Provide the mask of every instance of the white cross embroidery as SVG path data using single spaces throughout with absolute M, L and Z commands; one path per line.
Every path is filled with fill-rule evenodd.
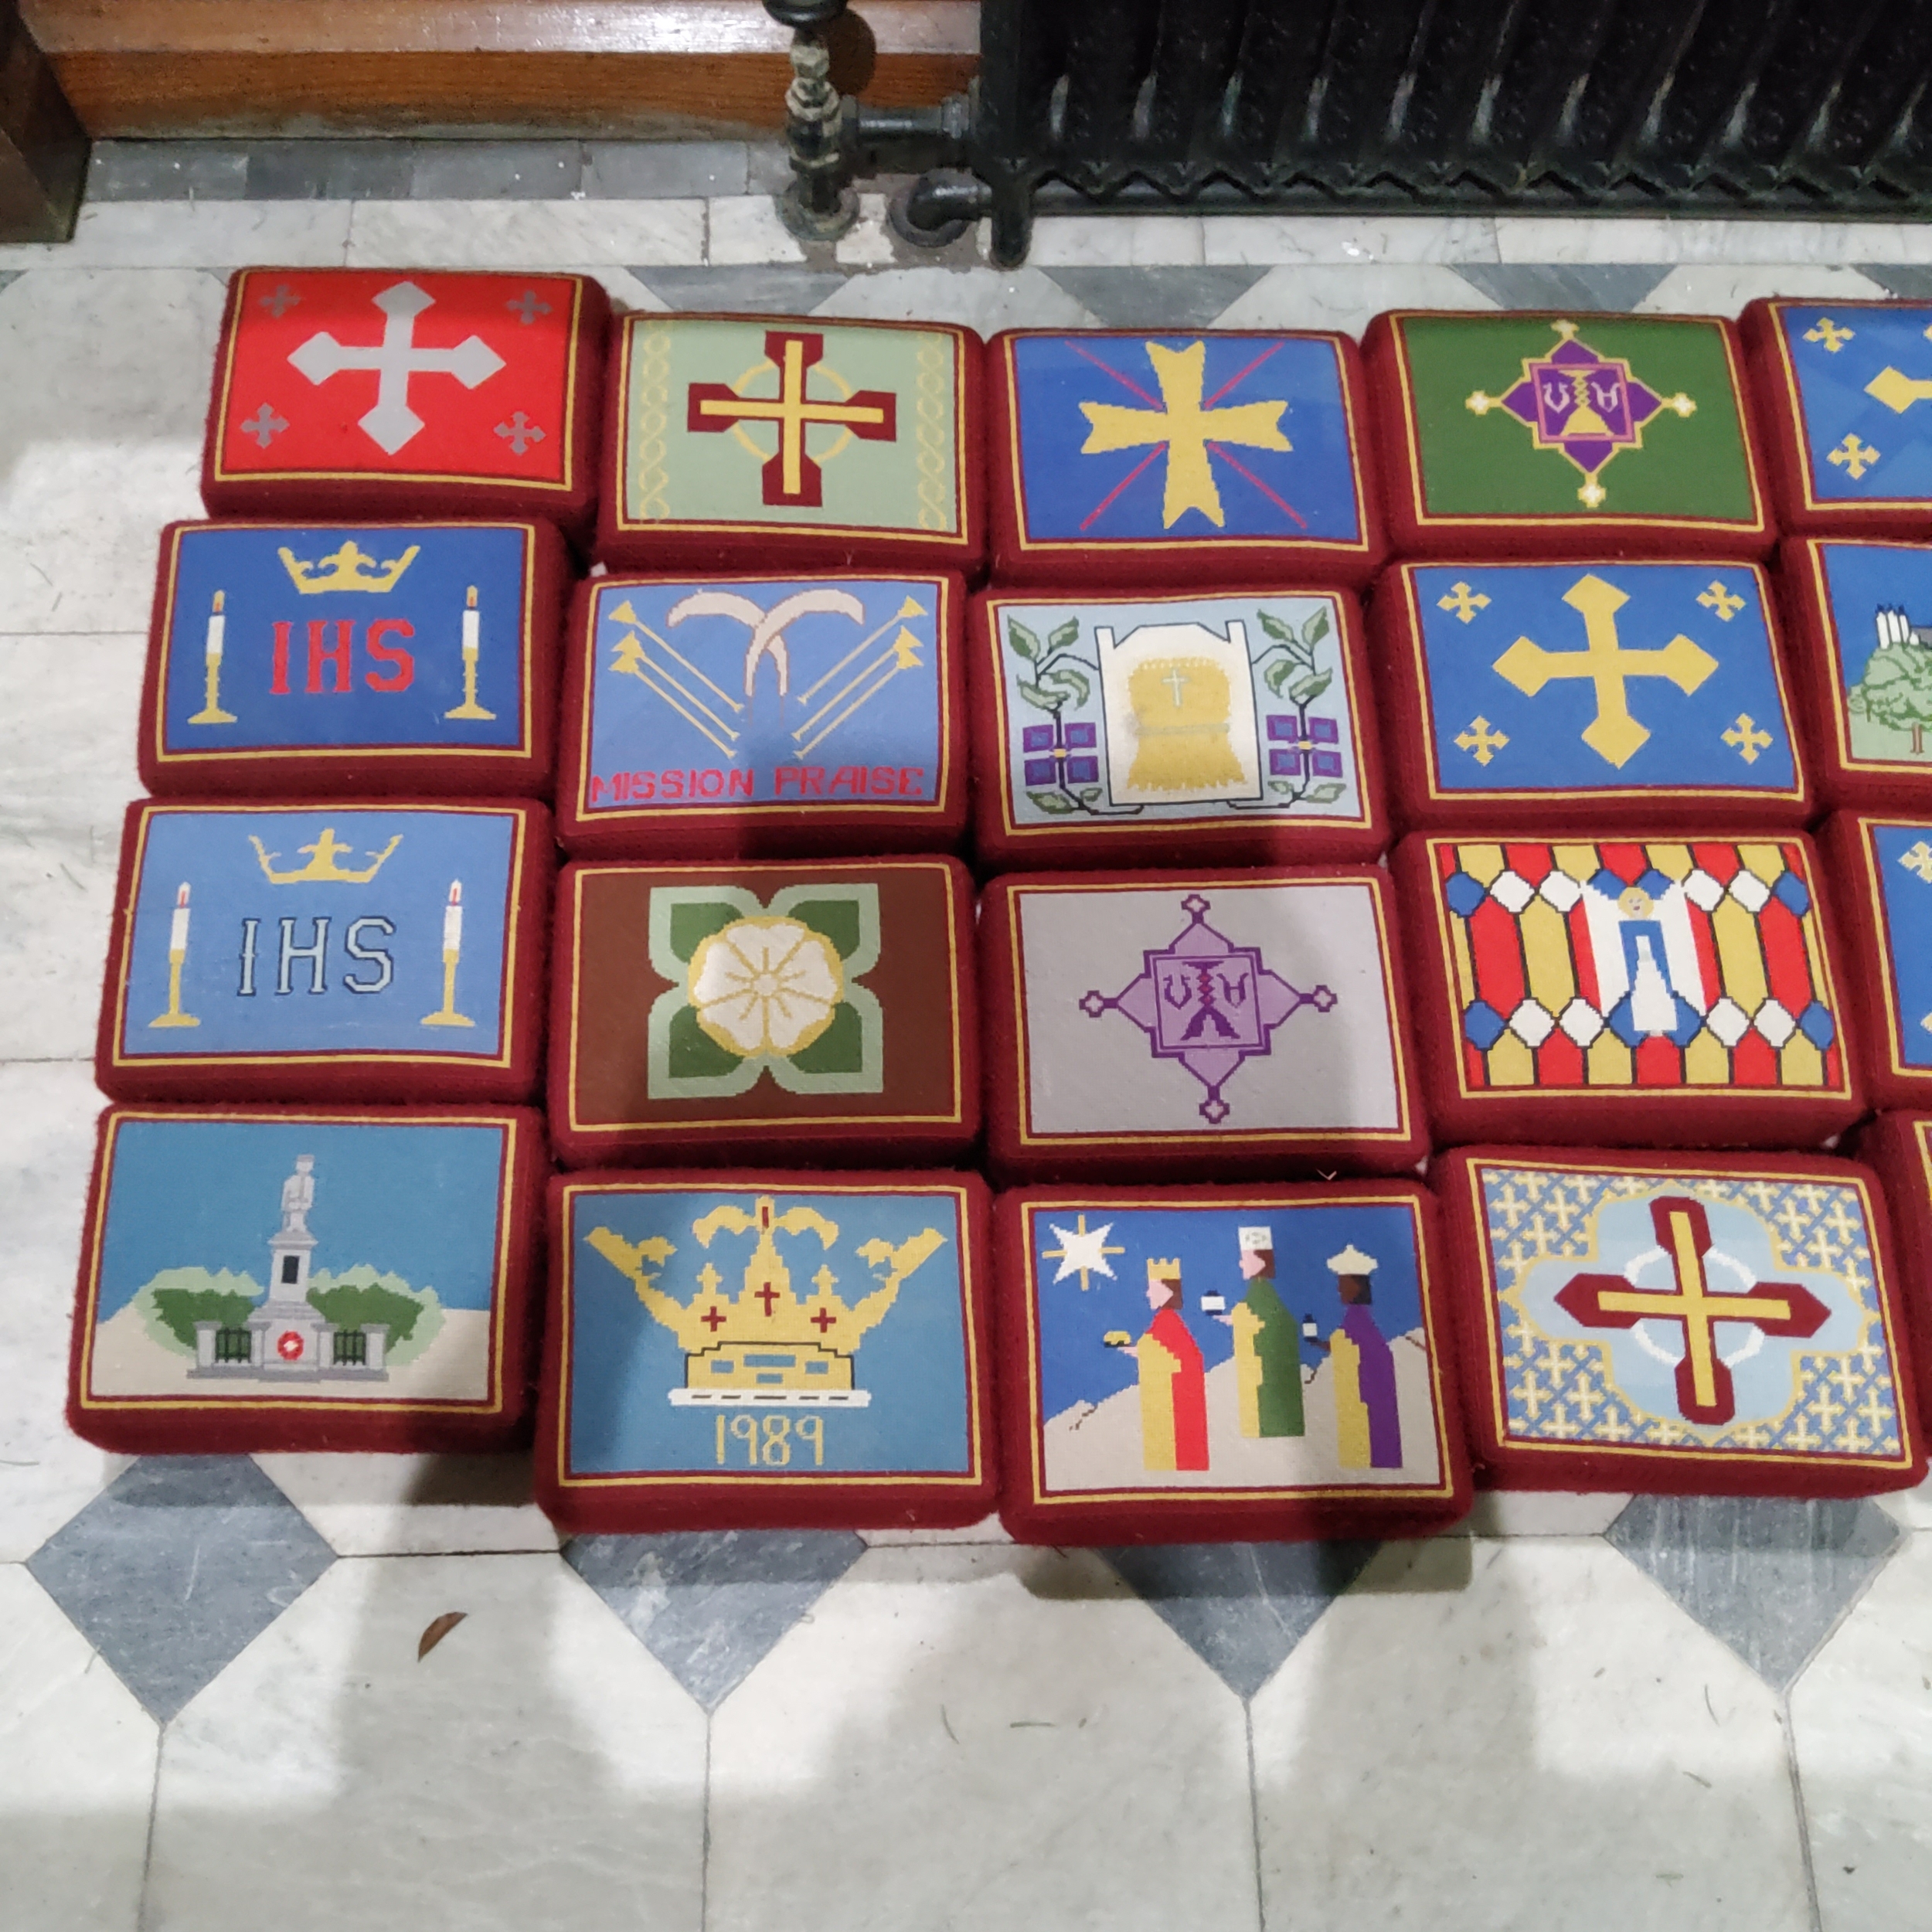
M 408 404 L 410 378 L 416 372 L 443 372 L 453 377 L 471 390 L 505 366 L 502 358 L 474 333 L 453 349 L 417 349 L 413 343 L 414 320 L 434 303 L 434 298 L 406 280 L 385 290 L 372 299 L 387 318 L 380 345 L 353 346 L 342 344 L 325 329 L 309 338 L 290 355 L 289 360 L 311 383 L 319 385 L 345 370 L 374 370 L 379 376 L 376 403 L 359 420 L 359 427 L 388 454 L 395 455 L 425 427 L 424 420 Z

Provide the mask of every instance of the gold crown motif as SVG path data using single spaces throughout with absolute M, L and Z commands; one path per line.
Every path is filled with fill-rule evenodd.
M 354 850 L 336 839 L 332 827 L 324 827 L 313 843 L 298 849 L 298 852 L 308 857 L 310 863 L 298 869 L 277 872 L 272 862 L 281 855 L 266 851 L 258 837 L 250 834 L 261 869 L 270 883 L 279 886 L 307 883 L 367 883 L 373 879 L 401 842 L 402 834 L 393 835 L 381 852 L 370 852 L 364 855 L 373 862 L 360 870 L 345 869 L 336 862 Z
M 1167 1281 L 1181 1278 L 1182 1272 L 1182 1260 L 1178 1257 L 1150 1258 L 1146 1264 L 1149 1281 Z
M 875 1274 L 873 1290 L 850 1304 L 837 1293 L 837 1277 L 822 1260 L 803 1297 L 796 1293 L 775 1240 L 777 1233 L 815 1235 L 826 1253 L 840 1238 L 837 1224 L 802 1205 L 779 1213 L 774 1197 L 759 1196 L 752 1211 L 721 1204 L 691 1224 L 693 1236 L 706 1249 L 721 1231 L 758 1235 L 735 1297 L 725 1291 L 720 1271 L 708 1260 L 699 1273 L 697 1292 L 687 1304 L 657 1287 L 655 1277 L 676 1252 L 675 1244 L 658 1235 L 632 1243 L 607 1227 L 595 1228 L 587 1237 L 589 1245 L 631 1282 L 643 1306 L 686 1353 L 686 1389 L 720 1397 L 739 1388 L 827 1395 L 852 1388 L 852 1358 L 864 1338 L 890 1311 L 903 1281 L 944 1244 L 945 1236 L 930 1226 L 897 1246 L 876 1236 L 855 1250 Z
M 298 559 L 288 547 L 280 547 L 277 553 L 296 590 L 302 594 L 316 594 L 332 591 L 356 591 L 380 594 L 392 590 L 420 553 L 420 546 L 412 544 L 400 557 L 383 562 L 373 574 L 366 573 L 367 566 L 376 564 L 376 559 L 361 551 L 352 538 L 337 551 L 312 564 Z

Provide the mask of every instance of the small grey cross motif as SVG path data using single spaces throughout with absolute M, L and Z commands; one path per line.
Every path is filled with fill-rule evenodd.
M 515 455 L 522 456 L 529 445 L 545 440 L 546 431 L 529 422 L 525 413 L 519 410 L 509 421 L 496 425 L 495 434 L 510 442 Z
M 287 422 L 274 413 L 270 405 L 264 402 L 253 419 L 243 421 L 238 425 L 242 432 L 255 438 L 261 449 L 267 450 L 274 436 L 289 427 Z
M 520 298 L 505 302 L 505 307 L 516 315 L 522 325 L 531 326 L 539 315 L 547 315 L 551 312 L 550 304 L 539 299 L 534 289 L 525 291 Z
M 288 289 L 285 284 L 279 285 L 272 293 L 260 298 L 261 305 L 278 320 L 291 308 L 299 304 L 301 298 Z

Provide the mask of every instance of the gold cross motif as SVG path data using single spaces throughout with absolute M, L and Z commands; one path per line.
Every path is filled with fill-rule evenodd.
M 1722 734 L 1723 741 L 1733 747 L 1748 765 L 1754 764 L 1761 751 L 1769 747 L 1773 742 L 1771 736 L 1757 727 L 1748 713 L 1740 713 L 1733 726 Z
M 1910 377 L 1896 368 L 1887 365 L 1866 385 L 1866 393 L 1896 413 L 1903 414 L 1919 400 L 1932 399 L 1932 379 Z
M 1224 512 L 1209 461 L 1210 444 L 1223 443 L 1286 452 L 1293 447 L 1279 426 L 1287 400 L 1253 402 L 1216 409 L 1202 400 L 1206 342 L 1197 342 L 1177 351 L 1151 342 L 1145 345 L 1161 390 L 1160 410 L 1137 410 L 1116 404 L 1083 402 L 1079 405 L 1090 427 L 1081 454 L 1103 453 L 1148 445 L 1165 446 L 1167 454 L 1162 526 L 1169 529 L 1190 509 L 1199 509 L 1217 529 L 1224 524 Z
M 1858 1412 L 1870 1426 L 1876 1438 L 1883 1438 L 1892 1420 L 1875 1388 L 1868 1390 L 1865 1403 Z
M 1491 600 L 1485 594 L 1474 593 L 1465 582 L 1459 581 L 1452 587 L 1451 590 L 1437 600 L 1438 607 L 1446 611 L 1453 611 L 1465 625 L 1472 621 L 1478 611 L 1489 605 Z
M 1505 733 L 1494 730 L 1480 714 L 1472 723 L 1470 727 L 1454 740 L 1457 746 L 1473 755 L 1479 764 L 1486 767 L 1492 760 L 1495 752 L 1508 745 L 1510 740 Z
M 1837 354 L 1854 336 L 1855 332 L 1836 324 L 1828 318 L 1821 318 L 1811 329 L 1805 332 L 1804 339 L 1823 345 L 1828 353 Z
M 1729 623 L 1744 607 L 1745 600 L 1729 590 L 1720 580 L 1714 580 L 1709 587 L 1697 597 L 1699 604 L 1713 611 L 1721 621 Z
M 1862 443 L 1855 434 L 1848 432 L 1842 444 L 1828 453 L 1828 460 L 1835 465 L 1846 470 L 1854 481 L 1861 479 L 1865 471 L 1879 460 L 1880 452 L 1875 447 Z
M 1594 685 L 1597 712 L 1581 735 L 1583 742 L 1613 767 L 1621 768 L 1648 740 L 1651 733 L 1631 715 L 1625 682 L 1634 676 L 1667 679 L 1686 696 L 1694 693 L 1719 667 L 1718 661 L 1682 633 L 1658 649 L 1627 650 L 1619 643 L 1615 614 L 1628 600 L 1627 594 L 1594 574 L 1587 574 L 1573 583 L 1563 600 L 1583 617 L 1587 643 L 1582 651 L 1553 652 L 1521 636 L 1497 659 L 1492 668 L 1516 689 L 1532 699 L 1553 679 L 1589 678 Z
M 1910 849 L 1900 855 L 1900 863 L 1926 883 L 1932 883 L 1932 846 L 1922 838 Z

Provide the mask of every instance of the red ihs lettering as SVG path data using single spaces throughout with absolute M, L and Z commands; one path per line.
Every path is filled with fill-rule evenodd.
M 332 645 L 325 645 L 324 639 L 328 621 L 311 620 L 308 626 L 308 675 L 305 691 L 312 695 L 323 691 L 321 676 L 324 663 L 329 665 L 333 674 L 332 689 L 337 692 L 346 692 L 351 687 L 353 624 L 347 619 L 335 621 L 336 641 Z
M 366 640 L 369 653 L 385 671 L 381 675 L 373 668 L 365 673 L 365 683 L 372 689 L 387 693 L 408 689 L 413 679 L 413 657 L 409 651 L 386 644 L 383 640 L 391 633 L 400 638 L 413 638 L 413 627 L 407 620 L 386 618 L 373 621 L 369 624 Z

